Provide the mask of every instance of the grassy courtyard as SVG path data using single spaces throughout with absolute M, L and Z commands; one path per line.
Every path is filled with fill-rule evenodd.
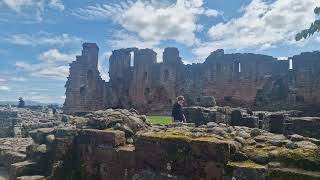
M 168 124 L 172 123 L 172 120 L 170 116 L 148 116 L 149 121 L 154 124 Z

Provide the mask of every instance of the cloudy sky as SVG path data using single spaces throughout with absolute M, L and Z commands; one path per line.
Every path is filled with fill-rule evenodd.
M 160 61 L 163 48 L 170 46 L 178 47 L 182 58 L 185 63 L 202 62 L 212 51 L 222 48 L 228 53 L 241 52 L 263 53 L 284 59 L 301 52 L 319 50 L 320 35 L 316 35 L 307 40 L 295 42 L 294 37 L 297 32 L 307 27 L 317 18 L 313 13 L 313 9 L 320 4 L 320 0 L 80 0 L 0 0 L 0 100 L 16 100 L 20 95 L 26 99 L 44 102 L 55 102 L 62 103 L 64 99 L 64 86 L 68 72 L 68 64 L 74 60 L 76 55 L 81 53 L 81 46 L 83 42 L 96 42 L 100 48 L 99 68 L 104 79 L 108 80 L 108 59 L 113 49 L 130 47 L 153 48 L 158 54 L 158 58 Z

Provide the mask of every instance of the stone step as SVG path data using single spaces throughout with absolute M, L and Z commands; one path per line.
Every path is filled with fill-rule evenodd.
M 36 174 L 38 169 L 37 168 L 36 163 L 31 161 L 22 161 L 24 162 L 20 162 L 12 164 L 11 163 L 10 172 L 11 179 L 16 179 L 16 177 L 18 177 L 26 175 L 32 175 Z

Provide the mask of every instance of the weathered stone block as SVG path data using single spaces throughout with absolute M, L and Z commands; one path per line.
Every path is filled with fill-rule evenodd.
M 228 143 L 216 142 L 208 140 L 197 140 L 183 136 L 177 135 L 162 137 L 158 134 L 147 133 L 139 137 L 135 145 L 136 147 L 136 161 L 138 169 L 146 169 L 150 168 L 157 172 L 165 172 L 172 174 L 188 177 L 192 179 L 211 178 L 219 178 L 223 170 L 224 164 L 229 158 L 230 146 Z M 212 173 L 213 170 L 216 173 Z M 209 171 L 211 169 L 211 173 Z
M 215 98 L 212 96 L 204 96 L 200 97 L 200 100 L 199 105 L 203 107 L 212 107 L 217 105 L 216 102 Z
M 81 143 L 92 144 L 98 147 L 99 146 L 103 147 L 103 146 L 107 147 L 108 146 L 115 147 L 125 144 L 126 140 L 125 136 L 125 132 L 116 130 L 101 130 L 89 129 L 85 129 L 87 130 L 82 130 L 78 133 L 80 133 L 80 141 Z
M 39 128 L 41 129 L 37 129 L 29 132 L 29 134 L 36 143 L 41 144 L 45 143 L 46 139 L 46 136 L 51 134 L 55 133 L 55 129 L 53 128 Z
M 17 177 L 27 175 L 32 175 L 37 174 L 38 171 L 37 170 L 36 163 L 29 161 L 22 161 L 24 162 L 20 162 L 12 164 L 10 170 L 10 174 L 12 179 L 15 179 Z
M 315 138 L 320 138 L 320 117 L 291 117 L 289 118 L 290 122 L 290 129 L 287 130 L 289 131 L 285 133 L 289 134 L 299 134 L 303 136 Z
M 249 161 L 245 161 L 243 162 L 230 162 L 227 164 L 226 171 L 226 176 L 233 179 L 240 180 L 265 180 L 266 178 L 267 170 L 265 166 L 262 166 Z

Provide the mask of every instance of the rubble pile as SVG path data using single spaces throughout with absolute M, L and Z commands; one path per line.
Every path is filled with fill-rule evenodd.
M 32 129 L 45 128 L 51 128 L 57 126 L 61 124 L 61 115 L 54 115 L 47 113 L 39 112 L 21 108 L 0 108 L 0 137 L 26 137 L 28 136 L 28 132 L 34 130 Z
M 26 148 L 33 143 L 32 138 L 0 138 L 0 167 L 9 168 L 11 164 L 22 161 L 26 159 Z
M 104 130 L 105 129 L 109 129 L 120 130 L 125 132 L 127 138 L 133 137 L 138 131 L 146 130 L 150 128 L 151 124 L 150 123 L 145 115 L 139 115 L 135 110 L 115 109 L 107 109 L 109 110 L 102 111 L 102 110 L 89 113 L 82 117 L 71 117 L 70 124 L 74 124 L 76 127 L 81 129 L 88 128 Z
M 174 123 L 165 125 L 155 124 L 150 124 L 145 115 L 140 115 L 134 110 L 110 109 L 103 111 L 90 112 L 82 116 L 75 116 L 61 115 L 61 123 L 57 126 L 34 129 L 28 132 L 30 139 L 14 138 L 22 142 L 12 142 L 13 148 L 3 147 L 10 154 L 15 151 L 16 156 L 0 156 L 2 162 L 8 163 L 1 165 L 10 169 L 10 179 L 50 179 L 54 180 L 63 179 L 156 179 L 181 180 L 196 179 L 228 179 L 247 180 L 286 179 L 295 178 L 299 180 L 320 178 L 320 140 L 316 138 L 295 134 L 292 128 L 284 131 L 292 133 L 287 134 L 274 129 L 277 121 L 289 124 L 288 119 L 300 122 L 304 120 L 310 121 L 310 118 L 301 117 L 297 111 L 271 112 L 252 112 L 248 109 L 221 107 L 216 106 L 207 108 L 199 107 L 191 109 L 198 113 L 192 116 L 207 118 L 206 123 L 197 124 L 193 123 Z M 230 126 L 241 122 L 241 126 Z M 248 127 L 251 123 L 255 122 L 253 127 Z M 2 144 L 11 144 L 4 140 Z M 317 118 L 311 118 L 312 123 Z M 277 133 L 270 133 L 271 129 Z

